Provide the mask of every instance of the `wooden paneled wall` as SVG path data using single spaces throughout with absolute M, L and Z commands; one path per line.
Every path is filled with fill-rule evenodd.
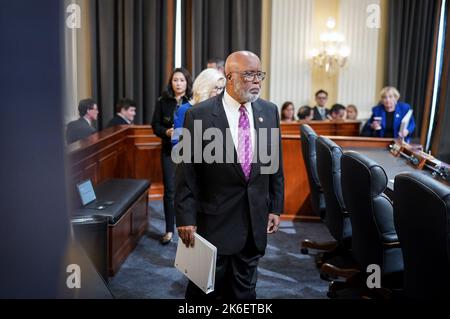
M 160 166 L 161 143 L 159 138 L 155 136 L 150 126 L 116 126 L 118 127 L 109 128 L 92 135 L 84 140 L 76 142 L 68 146 L 68 161 L 70 169 L 71 183 L 70 189 L 75 191 L 75 184 L 83 180 L 90 178 L 94 185 L 110 178 L 128 178 L 147 179 L 151 181 L 151 185 L 150 198 L 155 199 L 160 198 L 163 191 L 162 180 L 162 174 Z

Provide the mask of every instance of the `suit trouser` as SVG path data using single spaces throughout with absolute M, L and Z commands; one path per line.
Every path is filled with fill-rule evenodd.
M 174 198 L 175 196 L 175 172 L 176 164 L 171 160 L 171 155 L 162 150 L 161 155 L 162 171 L 163 175 L 164 191 L 163 204 L 164 202 L 164 210 L 166 226 L 166 232 L 174 232 L 175 218 Z
M 263 256 L 263 253 L 257 250 L 255 246 L 251 230 L 249 230 L 249 234 L 245 246 L 239 253 L 232 255 L 218 255 L 216 265 L 215 290 L 207 295 L 189 280 L 185 296 L 187 300 L 193 300 L 240 299 L 256 299 L 257 266 L 260 258 Z

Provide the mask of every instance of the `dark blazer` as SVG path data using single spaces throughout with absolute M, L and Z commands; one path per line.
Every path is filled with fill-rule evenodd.
M 325 108 L 325 118 L 322 118 L 317 106 L 316 105 L 313 109 L 314 115 L 313 120 L 321 121 L 322 120 L 328 120 L 327 116 L 329 115 L 330 111 L 329 109 Z
M 87 137 L 96 132 L 96 129 L 90 125 L 89 124 L 83 117 L 80 117 L 80 118 L 76 120 L 69 123 L 68 122 L 66 133 L 66 140 L 68 144 L 72 143 L 81 139 L 83 139 Z
M 386 113 L 384 105 L 380 104 L 372 108 L 372 114 L 370 118 L 366 123 L 363 128 L 361 135 L 365 136 L 378 137 L 384 137 L 384 135 L 386 124 Z M 400 136 L 398 134 L 400 129 L 402 120 L 411 108 L 411 106 L 404 102 L 397 102 L 395 109 L 393 126 L 393 130 L 394 138 L 398 138 Z M 411 136 L 415 128 L 414 116 L 411 116 L 410 120 L 407 127 L 409 134 L 405 139 L 406 142 L 409 142 Z M 381 117 L 381 130 L 376 131 L 371 129 L 370 125 L 372 124 L 374 117 Z
M 160 97 L 156 103 L 152 121 L 152 127 L 155 134 L 162 139 L 162 151 L 168 155 L 171 153 L 172 146 L 171 139 L 164 133 L 169 129 L 173 127 L 174 123 L 174 114 L 177 108 L 177 102 L 175 98 L 166 98 Z M 183 97 L 181 104 L 188 102 L 188 97 Z
M 107 126 L 108 127 L 110 127 L 118 125 L 129 125 L 129 124 L 125 119 L 120 116 L 119 116 L 116 114 L 110 121 Z
M 196 225 L 198 233 L 216 246 L 220 255 L 231 255 L 240 252 L 243 248 L 246 242 L 249 230 L 252 231 L 256 247 L 259 251 L 264 252 L 267 242 L 268 213 L 282 214 L 284 202 L 284 180 L 281 151 L 281 133 L 272 145 L 279 145 L 277 152 L 279 163 L 278 169 L 270 174 L 261 174 L 261 167 L 265 166 L 259 157 L 252 165 L 250 180 L 246 181 L 241 166 L 237 161 L 237 154 L 230 134 L 225 138 L 226 130 L 229 126 L 222 100 L 223 94 L 191 107 L 186 113 L 184 127 L 194 133 L 194 120 L 201 120 L 202 126 L 202 133 L 209 128 L 218 128 L 224 136 L 223 142 L 218 143 L 219 147 L 223 147 L 222 163 L 207 163 L 203 160 L 192 165 L 194 154 L 191 155 L 191 163 L 183 162 L 177 165 L 176 174 L 176 194 L 175 201 L 177 226 L 184 226 Z M 255 129 L 257 132 L 264 128 L 272 135 L 270 128 L 276 128 L 279 133 L 279 117 L 277 107 L 271 103 L 260 99 L 252 104 Z M 175 147 L 181 147 L 193 142 L 195 136 L 191 133 L 191 137 L 185 135 Z M 200 155 L 211 140 L 201 141 L 202 146 L 198 151 Z M 272 139 L 270 135 L 266 144 L 271 155 L 270 144 Z M 225 141 L 232 141 L 227 154 Z M 254 155 L 259 154 L 255 148 Z

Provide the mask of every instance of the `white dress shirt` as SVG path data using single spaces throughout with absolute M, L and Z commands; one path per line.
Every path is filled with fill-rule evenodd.
M 317 106 L 317 108 L 323 120 L 327 119 L 326 115 L 326 111 L 325 107 Z
M 87 121 L 87 123 L 90 125 L 88 126 L 92 126 L 92 124 L 90 120 L 85 116 L 82 117 Z
M 224 108 L 230 128 L 230 132 L 235 146 L 236 152 L 238 152 L 238 133 L 240 113 L 239 109 L 240 109 L 241 104 L 231 97 L 225 90 L 222 102 L 223 102 Z M 252 146 L 252 152 L 254 155 L 255 147 L 255 138 L 256 138 L 252 106 L 250 102 L 244 104 L 246 110 L 250 125 L 251 140 Z

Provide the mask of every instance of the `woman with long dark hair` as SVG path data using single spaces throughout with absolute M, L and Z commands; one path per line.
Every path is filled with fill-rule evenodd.
M 189 101 L 192 96 L 192 78 L 189 72 L 184 68 L 176 68 L 172 73 L 166 87 L 162 93 L 156 104 L 152 122 L 152 127 L 155 134 L 161 138 L 162 143 L 161 160 L 163 176 L 164 190 L 164 210 L 166 226 L 166 231 L 161 240 L 161 244 L 168 244 L 172 240 L 175 222 L 174 196 L 175 190 L 175 165 L 171 158 L 171 148 L 172 150 L 171 138 L 173 134 L 174 115 L 180 105 Z
M 291 123 L 295 121 L 295 119 L 294 115 L 295 111 L 293 103 L 289 101 L 283 103 L 281 110 L 281 122 L 286 123 Z

